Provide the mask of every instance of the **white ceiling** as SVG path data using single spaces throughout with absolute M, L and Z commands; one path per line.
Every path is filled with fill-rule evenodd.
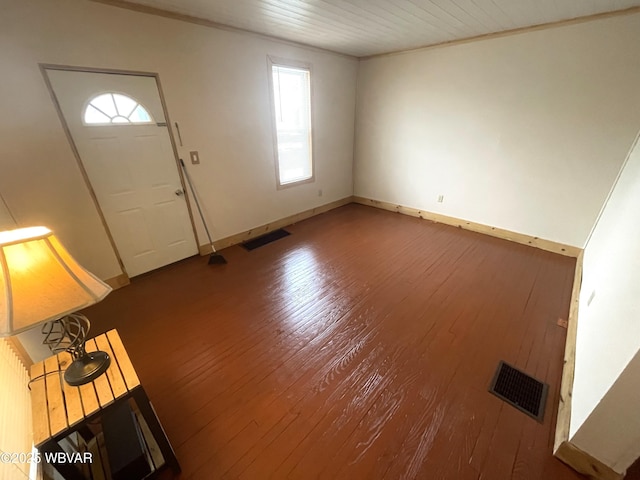
M 640 6 L 640 0 L 252 0 L 129 0 L 130 2 L 212 21 L 217 23 L 360 57 L 430 45 L 487 34 Z

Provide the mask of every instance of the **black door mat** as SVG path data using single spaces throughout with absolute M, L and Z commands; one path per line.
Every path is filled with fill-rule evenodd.
M 501 360 L 490 386 L 489 391 L 513 406 L 535 419 L 541 423 L 543 422 L 545 405 L 548 392 L 548 385 L 539 381 L 502 361 Z
M 245 249 L 249 251 L 260 247 L 277 240 L 290 235 L 290 233 L 283 229 L 278 229 L 256 238 L 247 241 L 242 243 L 242 245 Z

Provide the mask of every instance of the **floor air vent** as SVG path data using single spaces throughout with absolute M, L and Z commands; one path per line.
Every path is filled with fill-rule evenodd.
M 250 251 L 287 236 L 291 234 L 283 229 L 278 229 L 266 234 L 248 241 L 242 243 L 242 245 L 245 249 Z
M 490 386 L 489 391 L 541 423 L 543 422 L 545 405 L 548 391 L 548 385 L 539 381 L 502 361 L 501 361 L 495 374 Z

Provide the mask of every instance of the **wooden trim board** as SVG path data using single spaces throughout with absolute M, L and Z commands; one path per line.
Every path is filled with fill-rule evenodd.
M 130 280 L 128 276 L 124 273 L 123 273 L 115 277 L 104 280 L 104 282 L 108 284 L 113 290 L 116 290 L 130 284 Z
M 580 292 L 581 290 L 583 266 L 583 252 L 581 252 L 577 258 L 574 276 L 569 313 L 567 321 L 568 324 L 565 344 L 564 363 L 562 375 L 557 419 L 554 446 L 554 455 L 558 451 L 563 444 L 569 441 L 572 400 L 572 394 L 574 379 L 578 316 Z
M 569 441 L 572 400 L 572 393 L 574 381 L 579 303 L 582 280 L 583 264 L 583 251 L 577 257 L 572 290 L 565 347 L 564 362 L 561 383 L 554 446 L 554 456 L 568 465 L 575 470 L 586 475 L 591 479 L 600 480 L 620 480 L 625 476 L 616 472 L 611 468 L 574 445 Z
M 404 206 L 357 196 L 345 198 L 268 223 L 258 227 L 214 241 L 215 250 L 220 250 L 243 242 L 277 229 L 285 227 L 314 216 L 351 203 L 355 203 L 395 212 L 457 227 L 481 233 L 559 254 L 581 259 L 582 249 L 578 247 L 563 244 L 524 234 L 472 222 Z M 211 253 L 210 244 L 199 245 L 200 255 L 207 255 Z
M 282 228 L 331 210 L 348 204 L 353 203 L 353 197 L 349 196 L 342 199 L 335 201 L 280 219 L 240 233 L 236 234 L 214 241 L 214 246 L 217 251 L 243 242 L 277 229 Z M 199 245 L 200 255 L 207 255 L 212 252 L 210 244 Z
M 555 456 L 575 470 L 585 475 L 592 480 L 622 480 L 625 474 L 620 474 L 616 472 L 610 467 L 604 464 L 587 453 L 583 451 L 568 441 L 563 441 L 554 452 Z
M 567 245 L 533 236 L 528 235 L 473 222 L 426 211 L 391 203 L 358 196 L 353 196 L 353 202 L 424 219 L 453 226 L 499 238 L 534 247 L 567 256 L 577 258 L 582 249 L 578 247 Z

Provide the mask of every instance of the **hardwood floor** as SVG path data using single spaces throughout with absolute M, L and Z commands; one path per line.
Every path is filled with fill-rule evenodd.
M 583 478 L 551 456 L 566 330 L 556 324 L 568 314 L 575 260 L 459 229 L 358 205 L 349 205 L 289 227 L 293 235 L 248 253 L 238 246 L 222 251 L 229 265 L 208 267 L 206 257 L 192 258 L 138 278 L 87 311 L 95 334 L 117 327 L 181 462 L 183 479 L 243 478 L 446 479 L 574 479 Z M 542 425 L 486 391 L 499 361 L 504 360 L 551 385 Z

